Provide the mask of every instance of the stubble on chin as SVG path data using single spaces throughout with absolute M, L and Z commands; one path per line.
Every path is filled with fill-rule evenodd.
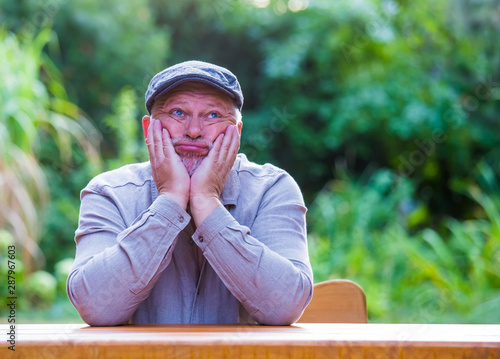
M 190 177 L 192 177 L 192 176 L 203 160 L 206 156 L 197 156 L 189 155 L 179 154 L 180 158 L 186 169 Z
M 201 155 L 196 153 L 186 152 L 180 152 L 176 150 L 176 152 L 179 156 L 187 171 L 190 177 L 192 176 L 201 163 L 206 157 L 208 155 Z M 199 139 L 201 140 L 190 140 L 190 142 L 202 142 L 207 145 L 208 149 L 208 154 L 213 147 L 213 142 L 205 140 Z M 175 144 L 181 140 L 181 138 L 171 140 L 175 149 Z M 183 140 L 186 141 L 185 137 Z

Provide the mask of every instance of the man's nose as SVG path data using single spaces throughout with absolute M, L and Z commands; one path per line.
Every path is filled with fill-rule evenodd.
M 186 125 L 186 135 L 193 139 L 195 139 L 199 137 L 202 137 L 203 124 L 202 120 L 199 116 L 195 115 L 193 115 Z

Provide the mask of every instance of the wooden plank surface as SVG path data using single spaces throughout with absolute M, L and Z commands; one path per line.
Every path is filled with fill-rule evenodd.
M 0 357 L 33 358 L 235 358 L 448 358 L 500 358 L 500 325 L 355 324 L 313 324 L 301 323 L 287 327 L 222 325 L 159 325 L 104 327 L 90 327 L 78 324 L 23 324 L 16 326 L 16 351 L 12 352 L 5 347 Z M 0 325 L 2 332 L 7 333 L 8 325 Z

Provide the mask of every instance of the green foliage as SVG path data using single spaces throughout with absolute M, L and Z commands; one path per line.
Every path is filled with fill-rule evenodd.
M 144 136 L 138 120 L 138 107 L 136 95 L 133 89 L 129 87 L 125 87 L 118 95 L 116 99 L 113 103 L 113 113 L 105 117 L 104 123 L 109 131 L 109 135 L 114 135 L 117 146 L 117 157 L 108 161 L 107 165 L 110 170 L 127 164 L 144 161 L 148 161 L 148 155 L 147 148 L 144 143 Z
M 271 129 L 265 148 L 248 136 L 248 146 L 257 148 L 257 157 L 274 158 L 291 171 L 302 185 L 308 199 L 332 176 L 332 167 L 346 167 L 358 174 L 369 164 L 379 167 L 386 167 L 410 177 L 422 188 L 427 188 L 424 200 L 429 201 L 438 213 L 437 223 L 443 213 L 461 217 L 468 214 L 471 202 L 457 193 L 450 202 L 449 177 L 462 178 L 468 175 L 468 169 L 498 141 L 499 125 L 494 114 L 498 113 L 500 103 L 493 94 L 499 83 L 500 48 L 494 38 L 496 31 L 496 3 L 492 1 L 483 2 L 480 10 L 470 2 L 426 1 L 417 3 L 384 1 L 311 1 L 307 10 L 276 16 L 277 0 L 266 9 L 254 9 L 262 15 L 255 16 L 250 31 L 260 37 L 259 49 L 263 55 L 261 71 L 255 80 L 260 83 L 258 114 L 260 119 L 254 127 Z M 273 109 L 285 109 L 292 117 L 283 130 L 275 131 L 269 124 Z M 473 41 L 475 37 L 489 40 Z
M 42 270 L 27 275 L 22 259 L 19 255 L 19 248 L 14 241 L 14 239 L 8 231 L 0 229 L 0 262 L 4 264 L 0 268 L 0 276 L 6 279 L 0 282 L 0 292 L 4 298 L 10 296 L 8 293 L 7 273 L 9 269 L 7 265 L 8 259 L 8 246 L 16 246 L 14 263 L 15 263 L 14 275 L 15 281 L 15 291 L 17 299 L 16 317 L 22 321 L 37 322 L 82 322 L 78 314 L 68 299 L 66 293 L 66 282 L 69 272 L 74 261 L 74 258 L 67 258 L 62 260 L 55 264 L 54 275 Z M 10 309 L 6 306 L 0 306 L 0 322 L 3 323 L 7 321 L 8 314 Z
M 122 1 L 116 0 L 101 2 L 93 0 L 80 0 L 66 3 L 54 19 L 54 28 L 58 33 L 63 49 L 61 56 L 61 65 L 66 74 L 66 80 L 78 97 L 80 105 L 85 108 L 92 118 L 99 120 L 107 113 L 114 98 L 123 86 L 134 84 L 140 93 L 144 93 L 150 78 L 162 69 L 168 52 L 168 34 L 156 26 L 147 0 L 137 0 L 124 5 Z
M 35 35 L 41 27 L 47 26 L 52 27 L 57 34 L 60 46 L 50 49 L 50 55 L 64 74 L 65 86 L 78 104 L 82 108 L 97 122 L 108 112 L 115 94 L 124 86 L 133 84 L 143 94 L 151 77 L 163 68 L 169 47 L 168 33 L 155 26 L 152 12 L 147 0 L 135 0 L 124 5 L 120 0 L 112 0 L 104 2 L 89 0 L 68 1 L 62 0 L 47 1 L 39 0 L 29 0 L 12 2 L 7 0 L 0 0 L 0 5 L 4 11 L 5 23 L 22 37 Z
M 0 192 L 0 228 L 6 228 L 20 246 L 23 260 L 32 257 L 57 279 L 57 297 L 50 309 L 26 312 L 32 320 L 61 320 L 78 318 L 64 294 L 64 274 L 75 251 L 73 236 L 78 222 L 79 192 L 97 172 L 148 159 L 139 119 L 145 114 L 142 97 L 152 76 L 168 65 L 191 58 L 214 62 L 230 68 L 239 78 L 245 94 L 241 151 L 257 162 L 272 162 L 292 173 L 303 190 L 309 211 L 311 254 L 317 280 L 343 277 L 359 281 L 367 292 L 371 319 L 379 321 L 450 322 L 498 322 L 498 239 L 500 235 L 498 168 L 500 89 L 497 1 L 445 0 L 413 2 L 402 0 L 293 0 L 213 0 L 138 0 L 130 2 L 87 0 L 70 1 L 0 0 L 0 21 L 6 30 L 0 30 L 0 179 L 7 191 Z M 32 269 L 21 268 L 21 285 Z
M 73 264 L 74 262 L 74 258 L 66 258 L 56 263 L 54 272 L 57 283 L 57 288 L 59 296 L 65 296 L 66 292 L 66 282 Z
M 46 259 L 47 269 L 57 271 L 56 264 L 61 258 L 74 257 L 75 252 L 74 233 L 78 225 L 79 203 L 79 193 L 87 184 L 90 179 L 102 170 L 110 170 L 133 162 L 144 161 L 148 159 L 147 151 L 137 117 L 138 111 L 137 101 L 134 90 L 129 87 L 125 87 L 116 98 L 113 105 L 114 112 L 105 117 L 104 122 L 100 127 L 104 137 L 104 149 L 112 150 L 105 144 L 116 143 L 111 159 L 106 159 L 102 167 L 89 166 L 82 152 L 74 149 L 71 163 L 56 165 L 52 159 L 53 147 L 47 146 L 41 154 L 42 161 L 46 166 L 46 174 L 51 186 L 51 201 L 46 212 L 46 229 L 40 243 Z
M 35 38 L 27 38 L 21 41 L 14 35 L 0 29 L 0 61 L 1 65 L 0 76 L 3 84 L 0 88 L 0 148 L 0 181 L 3 187 L 1 194 L 0 227 L 8 230 L 12 233 L 16 243 L 20 245 L 19 251 L 28 268 L 28 272 L 43 263 L 43 258 L 37 244 L 42 227 L 42 219 L 38 211 L 44 211 L 48 198 L 48 184 L 37 155 L 45 142 L 49 141 L 54 144 L 54 150 L 51 155 L 59 162 L 68 162 L 71 158 L 73 143 L 78 146 L 89 163 L 99 163 L 95 142 L 98 136 L 86 118 L 81 115 L 78 108 L 68 101 L 61 82 L 61 74 L 42 50 L 54 35 L 49 29 L 42 30 Z
M 370 320 L 382 322 L 417 322 L 440 323 L 450 322 L 465 323 L 497 323 L 500 319 L 497 308 L 500 303 L 500 266 L 500 239 L 498 223 L 500 208 L 498 187 L 492 193 L 489 188 L 477 186 L 481 181 L 496 178 L 488 165 L 482 163 L 478 166 L 480 173 L 478 179 L 470 184 L 467 191 L 475 198 L 485 211 L 486 218 L 462 222 L 449 218 L 445 223 L 446 230 L 441 234 L 429 228 L 412 232 L 408 224 L 413 213 L 418 211 L 419 205 L 412 203 L 413 189 L 408 181 L 385 170 L 378 171 L 364 181 L 355 182 L 344 179 L 335 181 L 319 194 L 309 213 L 310 237 L 310 251 L 316 282 L 332 278 L 348 278 L 360 283 L 367 295 Z
M 53 275 L 40 269 L 39 271 L 35 272 L 28 276 L 24 284 L 25 288 L 26 298 L 29 302 L 31 308 L 44 309 L 48 308 L 56 298 L 57 282 Z
M 19 248 L 16 247 L 14 253 L 15 259 L 13 260 L 9 258 L 9 246 L 15 246 L 15 242 L 11 233 L 3 229 L 0 229 L 0 262 L 2 265 L 0 268 L 0 277 L 4 279 L 0 283 L 0 293 L 4 299 L 10 296 L 8 279 L 9 271 L 9 260 L 14 263 L 15 268 L 13 269 L 14 275 L 11 274 L 16 283 L 14 289 L 16 294 L 20 297 L 23 295 L 23 289 L 19 284 L 23 281 L 25 270 L 23 263 L 19 259 Z M 4 305 L 0 306 L 0 314 L 5 318 L 5 314 L 9 312 L 10 308 Z
M 168 50 L 168 33 L 157 28 L 151 18 L 151 11 L 146 1 L 135 1 L 125 6 L 119 1 L 109 1 L 104 4 L 97 1 L 54 1 L 28 0 L 15 2 L 0 0 L 0 17 L 4 26 L 16 33 L 17 39 L 28 42 L 47 26 L 52 26 L 51 36 L 40 42 L 44 52 L 39 55 L 45 62 L 39 78 L 54 98 L 66 99 L 59 102 L 59 107 L 69 104 L 68 97 L 79 105 L 97 126 L 100 132 L 96 132 L 74 104 L 72 110 L 89 141 L 88 145 L 80 147 L 71 143 L 71 138 L 80 133 L 79 129 L 68 127 L 66 132 L 54 138 L 43 133 L 37 144 L 37 156 L 45 173 L 39 171 L 36 185 L 47 183 L 43 192 L 48 199 L 46 187 L 50 187 L 50 200 L 38 213 L 43 225 L 31 225 L 27 226 L 43 238 L 40 243 L 47 267 L 51 272 L 56 262 L 62 258 L 74 255 L 74 244 L 72 240 L 78 219 L 79 193 L 92 177 L 103 169 L 97 161 L 87 159 L 88 153 L 100 140 L 102 132 L 107 140 L 101 143 L 101 152 L 105 160 L 117 157 L 121 145 L 114 142 L 119 139 L 104 121 L 105 114 L 109 113 L 111 104 L 118 92 L 126 85 L 134 85 L 135 92 L 143 94 L 151 77 L 163 67 Z M 38 76 L 38 69 L 20 70 L 21 66 L 29 66 L 31 58 L 20 52 L 15 59 L 18 69 L 3 66 L 1 70 L 10 74 L 13 84 L 20 85 L 16 78 L 20 74 Z M 40 251 L 33 245 L 37 257 L 42 258 Z M 41 107 L 44 100 L 39 95 L 38 103 Z M 143 152 L 139 151 L 137 157 L 144 159 Z M 41 87 L 26 85 L 28 89 Z M 46 76 L 55 80 L 47 82 Z M 44 261 L 40 260 L 38 264 L 42 266 Z M 7 132 L 15 132 L 10 128 Z M 61 145 L 66 146 L 60 151 Z

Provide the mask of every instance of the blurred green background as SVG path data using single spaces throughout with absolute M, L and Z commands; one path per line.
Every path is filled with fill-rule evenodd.
M 289 171 L 301 186 L 307 203 L 310 252 L 316 283 L 330 278 L 348 278 L 362 285 L 367 295 L 370 322 L 439 323 L 500 323 L 500 40 L 500 5 L 497 0 L 393 0 L 133 0 L 125 2 L 116 0 L 0 0 L 0 268 L 2 297 L 7 298 L 7 245 L 16 245 L 17 322 L 80 322 L 65 293 L 65 282 L 75 251 L 73 238 L 78 219 L 80 190 L 98 173 L 132 162 L 148 160 L 139 124 L 145 111 L 143 95 L 152 76 L 171 64 L 190 59 L 206 60 L 228 67 L 239 77 L 244 93 L 242 152 L 258 163 L 271 162 Z M 0 322 L 7 322 L 7 306 L 0 307 Z

